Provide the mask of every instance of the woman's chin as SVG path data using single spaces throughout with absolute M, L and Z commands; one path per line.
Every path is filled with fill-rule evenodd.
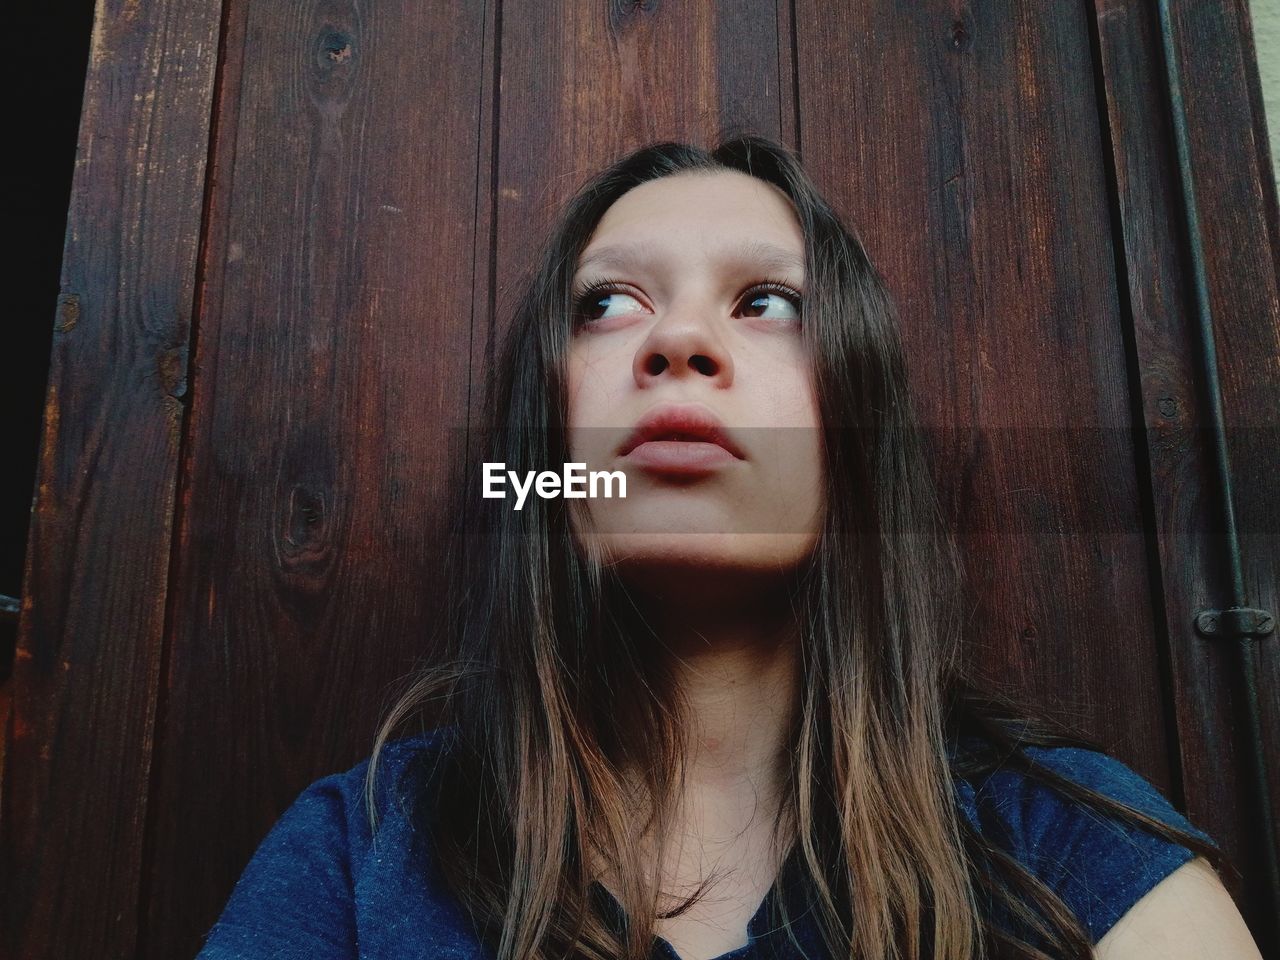
M 816 541 L 815 533 L 744 533 L 666 531 L 656 532 L 590 534 L 588 539 L 603 563 L 624 574 L 630 572 L 652 576 L 667 570 L 677 575 L 711 571 L 778 574 L 794 569 L 811 555 Z

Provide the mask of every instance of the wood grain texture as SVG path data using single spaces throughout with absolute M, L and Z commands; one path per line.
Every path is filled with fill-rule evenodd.
M 187 361 L 220 13 L 218 3 L 118 3 L 100 0 L 95 17 L 62 267 L 15 668 L 3 705 L 13 715 L 5 760 L 0 874 L 5 877 L 2 954 L 13 957 L 130 957 L 136 945 L 154 718 L 161 670 L 163 629 L 180 442 L 187 396 Z
M 173 649 L 158 737 L 157 814 L 150 824 L 154 850 L 144 911 L 149 933 L 142 957 L 194 956 L 249 856 L 280 813 L 310 781 L 366 757 L 394 685 L 426 652 L 439 603 L 441 506 L 467 422 L 472 324 L 481 310 L 476 210 L 487 138 L 475 109 L 485 91 L 486 22 L 481 4 L 245 2 L 230 9 L 208 221 L 208 273 L 196 351 L 184 496 L 175 549 Z
M 936 472 L 970 573 L 970 656 L 982 673 L 1017 689 L 1080 727 L 1166 790 L 1171 784 L 1147 553 L 1138 516 L 1139 490 L 1131 432 L 1127 360 L 1110 232 L 1101 126 L 1094 94 L 1089 24 L 1080 10 L 1005 2 L 970 4 L 865 5 L 838 19 L 801 0 L 797 12 L 802 144 L 807 164 L 859 232 L 897 299 L 917 403 L 936 449 Z
M 1238 655 L 1233 643 L 1206 640 L 1193 627 L 1197 611 L 1230 605 L 1230 586 L 1200 359 L 1188 245 L 1164 74 L 1159 25 L 1154 6 L 1123 0 L 1099 0 L 1097 18 L 1136 353 L 1141 371 L 1141 408 L 1148 435 L 1152 500 L 1161 576 L 1160 591 L 1175 705 L 1177 755 L 1186 810 L 1221 844 L 1239 873 L 1224 876 L 1262 945 L 1272 936 L 1257 831 L 1258 810 L 1251 809 Z M 1193 152 L 1193 173 L 1210 283 L 1211 304 L 1246 578 L 1252 605 L 1276 611 L 1278 522 L 1276 464 L 1278 321 L 1276 281 L 1262 183 L 1270 170 L 1257 165 L 1256 118 L 1252 113 L 1243 71 L 1244 24 L 1228 4 L 1183 4 L 1175 6 L 1175 28 Z M 1275 638 L 1248 646 L 1256 662 L 1271 769 L 1272 797 L 1278 797 L 1276 731 L 1280 724 L 1280 663 Z

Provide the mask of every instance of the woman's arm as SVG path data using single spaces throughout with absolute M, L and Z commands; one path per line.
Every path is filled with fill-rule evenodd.
M 1095 949 L 1097 960 L 1201 960 L 1210 956 L 1218 960 L 1261 960 L 1261 954 L 1231 897 L 1208 862 L 1199 857 L 1174 871 L 1138 901 L 1101 939 Z

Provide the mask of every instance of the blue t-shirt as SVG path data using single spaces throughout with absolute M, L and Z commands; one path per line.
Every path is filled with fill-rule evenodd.
M 287 809 L 254 853 L 198 956 L 202 960 L 493 960 L 421 843 L 415 843 L 408 792 L 395 789 L 410 760 L 441 745 L 444 738 L 436 731 L 386 744 L 377 773 L 378 831 L 371 836 L 364 791 L 368 761 L 310 784 Z M 1095 944 L 1136 901 L 1194 855 L 1192 851 L 1080 807 L 1040 783 L 1003 768 L 975 782 L 958 781 L 957 804 L 969 822 L 1001 845 L 1073 909 Z M 716 960 L 755 960 L 768 957 L 827 958 L 819 932 L 801 892 L 795 850 L 748 925 L 749 942 Z M 1204 838 L 1152 785 L 1114 758 L 1083 748 L 1029 748 L 1026 753 L 1061 775 Z M 616 929 L 622 918 L 621 907 L 601 884 L 592 883 L 592 894 Z M 668 942 L 660 937 L 655 941 L 654 958 L 680 960 Z M 790 933 L 775 921 L 781 897 L 791 918 Z

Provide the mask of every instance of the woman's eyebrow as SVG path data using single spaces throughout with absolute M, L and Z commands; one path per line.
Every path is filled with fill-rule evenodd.
M 747 240 L 724 248 L 713 258 L 727 265 L 759 267 L 770 270 L 803 269 L 805 259 L 792 251 L 766 241 Z M 638 241 L 634 243 L 602 246 L 585 255 L 579 262 L 578 271 L 591 265 L 616 269 L 632 266 L 637 262 L 648 260 L 662 260 L 667 254 L 665 247 L 653 241 Z

